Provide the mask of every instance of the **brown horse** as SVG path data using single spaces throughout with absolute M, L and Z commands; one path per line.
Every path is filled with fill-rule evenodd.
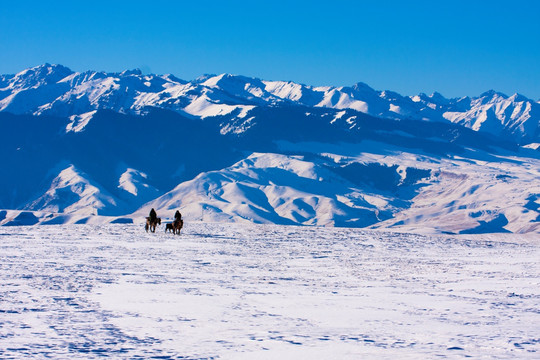
M 156 227 L 157 225 L 161 225 L 161 218 L 157 218 L 152 221 L 151 221 L 150 217 L 146 217 L 146 223 L 145 228 L 146 232 L 148 232 L 149 228 L 151 232 L 155 232 Z
M 180 232 L 183 227 L 184 222 L 183 221 L 182 219 L 178 219 L 173 223 L 175 232 L 176 233 L 180 235 Z
M 179 219 L 178 219 L 171 223 L 166 224 L 165 232 L 170 231 L 174 233 L 175 234 L 180 234 L 180 230 L 182 229 L 183 225 L 183 220 Z
M 170 232 L 174 232 L 175 230 L 174 231 L 174 227 L 173 223 L 167 223 L 165 228 L 165 232 L 170 231 Z

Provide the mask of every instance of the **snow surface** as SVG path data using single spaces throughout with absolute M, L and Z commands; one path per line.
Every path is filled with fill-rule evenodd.
M 82 131 L 92 118 L 96 112 L 95 110 L 90 112 L 78 115 L 73 115 L 69 117 L 70 121 L 71 121 L 66 127 L 66 132 L 71 132 L 69 131 L 78 132 Z
M 0 356 L 4 359 L 37 358 L 93 358 L 228 359 L 355 359 L 362 358 L 395 359 L 444 358 L 537 359 L 540 349 L 538 326 L 540 322 L 540 248 L 537 237 L 510 234 L 488 235 L 426 236 L 356 229 L 187 222 L 181 236 L 163 233 L 163 226 L 154 234 L 145 233 L 140 225 L 3 227 L 0 236 L 0 258 L 2 290 L 0 298 Z
M 135 196 L 139 195 L 142 192 L 150 192 L 154 197 L 157 193 L 157 190 L 151 187 L 146 183 L 148 176 L 147 174 L 138 170 L 130 168 L 127 168 L 122 174 L 119 179 L 119 183 L 118 187 L 131 194 Z

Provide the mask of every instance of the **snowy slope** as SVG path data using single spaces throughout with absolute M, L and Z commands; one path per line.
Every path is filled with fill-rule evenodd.
M 139 114 L 149 107 L 157 107 L 200 118 L 216 117 L 246 117 L 255 106 L 265 107 L 277 104 L 284 104 L 337 109 L 352 109 L 375 117 L 440 121 L 451 121 L 478 131 L 508 136 L 522 143 L 539 141 L 540 104 L 517 94 L 509 96 L 491 91 L 474 98 L 447 99 L 437 93 L 430 95 L 403 96 L 391 91 L 377 91 L 362 82 L 349 87 L 317 87 L 282 81 L 268 81 L 236 75 L 224 74 L 213 76 L 205 76 L 189 82 L 178 79 L 171 75 L 144 75 L 138 70 L 110 73 L 90 71 L 78 73 L 60 65 L 46 64 L 19 72 L 15 75 L 3 75 L 0 84 L 0 110 L 18 114 L 42 114 L 65 117 L 83 114 L 102 109 L 112 110 L 117 112 Z
M 468 158 L 458 156 L 442 159 L 424 154 L 408 153 L 395 148 L 391 151 L 381 143 L 367 142 L 362 145 L 313 143 L 303 144 L 283 142 L 280 147 L 287 152 L 303 151 L 320 152 L 321 157 L 289 156 L 269 153 L 252 155 L 228 168 L 202 174 L 143 206 L 133 217 L 143 219 L 152 207 L 168 219 L 178 209 L 189 219 L 207 221 L 247 222 L 308 225 L 363 226 L 371 225 L 376 228 L 395 228 L 403 231 L 461 233 L 512 232 L 540 232 L 540 162 L 539 158 L 526 160 L 513 156 L 492 156 L 469 154 Z
M 503 94 L 492 91 L 482 94 L 481 96 L 470 101 L 470 106 L 463 111 L 447 111 L 442 115 L 447 119 L 453 122 L 470 128 L 476 131 L 483 131 L 498 135 L 513 134 L 527 141 L 533 141 L 538 140 L 540 116 L 540 107 L 534 102 L 519 94 L 515 94 L 509 97 Z
M 34 211 L 55 211 L 80 212 L 119 215 L 133 212 L 143 204 L 171 189 L 181 181 L 190 179 L 201 172 L 229 165 L 236 159 L 228 141 L 221 138 L 217 130 L 209 129 L 202 124 L 173 113 L 154 112 L 141 116 L 124 115 L 112 112 L 98 111 L 63 119 L 44 116 L 18 116 L 0 113 L 0 149 L 4 157 L 3 166 L 10 171 L 0 172 L 0 208 L 11 209 L 30 209 Z M 93 187 L 91 194 L 106 194 L 106 199 L 80 201 L 79 196 L 88 185 Z M 58 175 L 72 164 L 74 185 L 66 172 Z M 210 141 L 212 146 L 199 147 L 204 141 Z M 64 168 L 58 168 L 58 164 L 65 164 Z M 74 190 L 81 191 L 76 196 Z M 82 185 L 87 179 L 89 184 Z
M 181 184 L 171 191 L 145 205 L 133 216 L 140 217 L 149 212 L 152 207 L 166 216 L 174 213 L 177 208 L 189 219 L 208 221 L 222 221 L 314 225 L 365 226 L 376 222 L 388 215 L 392 200 L 380 195 L 371 197 L 368 201 L 354 185 L 326 167 L 323 162 L 315 162 L 306 161 L 301 157 L 267 153 L 263 154 L 254 153 L 247 158 L 225 169 L 202 174 L 190 181 Z
M 498 138 L 484 137 L 473 131 L 446 123 L 425 123 L 379 119 L 363 116 L 352 110 L 341 111 L 318 109 L 318 113 L 306 114 L 304 108 L 274 107 L 270 109 L 256 109 L 247 129 L 239 134 L 233 132 L 223 135 L 223 125 L 239 126 L 233 122 L 200 123 L 168 111 L 136 116 L 100 111 L 63 120 L 44 117 L 0 116 L 3 140 L 0 144 L 6 157 L 5 165 L 14 171 L 0 176 L 3 185 L 0 197 L 4 204 L 19 203 L 15 207 L 3 205 L 3 208 L 40 212 L 29 223 L 101 222 L 88 218 L 89 214 L 111 215 L 101 221 L 106 222 L 134 213 L 127 218 L 139 223 L 153 206 L 163 218 L 170 218 L 178 208 L 190 220 L 316 225 L 393 227 L 418 232 L 539 232 L 538 168 L 540 155 L 533 145 L 519 148 Z M 38 134 L 28 142 L 28 133 L 22 130 L 48 124 L 55 125 L 39 134 L 51 134 L 41 139 Z M 68 166 L 56 170 L 59 161 L 67 162 Z M 49 179 L 39 185 L 31 179 Z M 10 223 L 16 214 L 0 223 Z
M 2 290 L 0 320 L 4 341 L 0 341 L 0 357 L 7 359 L 39 358 L 130 359 L 395 359 L 471 358 L 476 359 L 536 359 L 540 350 L 538 338 L 539 311 L 540 246 L 536 237 L 512 234 L 443 236 L 426 236 L 360 229 L 187 222 L 181 236 L 159 232 L 146 234 L 141 225 L 2 227 L 0 257 Z
M 88 175 L 81 172 L 72 165 L 61 170 L 57 176 L 52 181 L 47 191 L 37 199 L 25 206 L 25 210 L 36 210 L 57 213 L 63 213 L 68 214 L 76 212 L 78 216 L 85 217 L 92 215 L 107 214 L 111 212 L 110 208 L 122 207 L 115 198 L 102 189 L 94 182 L 88 179 Z
M 201 220 L 313 225 L 392 227 L 415 232 L 540 232 L 539 194 L 538 105 L 521 96 L 488 92 L 477 98 L 446 99 L 438 93 L 405 97 L 390 91 L 377 91 L 360 82 L 351 87 L 311 87 L 291 82 L 269 81 L 227 74 L 203 76 L 188 83 L 171 75 L 144 75 L 137 70 L 118 73 L 74 72 L 62 66 L 47 64 L 0 78 L 0 150 L 5 171 L 0 174 L 0 209 L 14 210 L 0 224 L 9 224 L 21 213 L 20 223 L 51 223 L 140 221 L 153 206 L 169 219 L 178 207 L 188 218 Z M 110 216 L 101 220 L 88 218 L 95 213 Z

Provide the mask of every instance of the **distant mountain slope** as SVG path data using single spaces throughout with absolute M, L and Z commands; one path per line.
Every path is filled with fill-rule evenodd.
M 25 206 L 25 210 L 33 210 L 46 211 L 54 213 L 65 213 L 67 214 L 75 212 L 85 216 L 103 214 L 107 214 L 110 208 L 127 208 L 117 202 L 111 195 L 99 188 L 99 186 L 87 178 L 87 175 L 82 173 L 72 165 L 61 170 L 58 174 L 52 181 L 48 190 L 38 198 Z
M 474 98 L 447 99 L 437 93 L 430 95 L 403 96 L 391 91 L 377 91 L 362 83 L 358 83 L 350 87 L 314 87 L 290 82 L 262 80 L 255 78 L 225 74 L 214 76 L 204 76 L 193 81 L 183 81 L 171 75 L 144 75 L 138 70 L 110 73 L 90 71 L 78 73 L 60 65 L 44 64 L 21 72 L 15 75 L 2 75 L 0 83 L 0 110 L 17 114 L 40 114 L 65 117 L 106 109 L 122 113 L 140 114 L 148 107 L 156 107 L 199 118 L 220 117 L 250 118 L 250 113 L 254 108 L 288 104 L 312 108 L 352 109 L 375 117 L 437 121 L 450 121 L 476 130 L 509 137 L 521 143 L 540 142 L 540 104 L 517 94 L 510 96 L 491 91 Z
M 509 97 L 492 91 L 475 98 L 447 99 L 438 94 L 405 97 L 391 91 L 376 91 L 361 82 L 351 87 L 312 87 L 290 82 L 269 81 L 233 75 L 207 75 L 189 82 L 167 75 L 143 75 L 139 70 L 111 74 L 96 72 L 76 73 L 62 66 L 46 64 L 14 75 L 0 75 L 0 150 L 3 170 L 0 174 L 0 210 L 0 225 L 120 222 L 142 221 L 152 206 L 166 219 L 180 208 L 187 221 L 223 221 L 389 228 L 411 231 L 460 232 L 540 232 L 540 157 L 538 133 L 538 104 L 518 95 Z
M 45 116 L 14 115 L 0 112 L 0 150 L 3 156 L 3 166 L 6 171 L 0 172 L 0 208 L 12 209 L 21 208 L 34 210 L 57 209 L 78 210 L 73 207 L 81 208 L 92 207 L 91 213 L 122 214 L 132 212 L 145 202 L 162 194 L 181 182 L 192 178 L 201 172 L 221 168 L 230 164 L 240 157 L 230 145 L 230 141 L 211 128 L 200 122 L 185 118 L 178 114 L 156 110 L 143 116 L 125 115 L 109 111 L 98 111 L 85 120 L 85 126 L 73 126 L 73 118 L 56 118 Z M 71 166 L 73 174 L 78 176 L 77 183 L 88 180 L 90 185 L 111 199 L 105 208 L 97 202 L 84 202 L 56 187 L 65 188 L 69 180 L 63 175 L 56 179 L 62 171 Z M 58 195 L 58 191 L 65 195 L 63 199 Z M 51 200 L 59 205 L 52 206 Z M 65 165 L 60 170 L 59 164 Z
M 369 202 L 355 185 L 325 165 L 324 160 L 306 161 L 301 157 L 267 153 L 268 154 L 254 154 L 228 168 L 199 175 L 195 179 L 181 184 L 171 191 L 147 204 L 136 213 L 140 216 L 145 214 L 153 207 L 159 211 L 172 214 L 179 207 L 187 218 L 205 221 L 245 221 L 263 223 L 352 226 L 366 226 L 390 217 L 393 200 L 380 194 L 370 195 Z M 378 208 L 383 203 L 387 205 Z

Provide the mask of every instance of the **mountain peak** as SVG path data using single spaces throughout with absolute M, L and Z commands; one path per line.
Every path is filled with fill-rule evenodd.
M 447 100 L 447 98 L 446 98 L 440 93 L 436 91 L 434 92 L 430 95 L 429 96 L 430 98 L 435 99 L 442 99 Z
M 137 76 L 141 76 L 142 74 L 142 73 L 141 69 L 137 68 L 135 69 L 129 70 L 125 70 L 120 73 L 121 76 L 133 76 L 133 75 Z
M 321 108 L 350 109 L 376 117 L 425 120 L 450 121 L 469 127 L 476 123 L 482 106 L 488 106 L 504 102 L 505 110 L 513 102 L 512 106 L 517 108 L 520 102 L 532 105 L 517 109 L 516 115 L 521 110 L 523 116 L 513 116 L 510 110 L 500 114 L 497 119 L 506 130 L 517 138 L 528 137 L 537 138 L 538 104 L 518 94 L 509 97 L 492 89 L 475 98 L 446 98 L 438 92 L 405 97 L 396 92 L 375 90 L 364 82 L 344 87 L 326 86 L 314 87 L 291 81 L 266 81 L 259 78 L 225 73 L 217 75 L 207 74 L 187 83 L 171 75 L 143 75 L 140 69 L 126 70 L 120 73 L 88 72 L 74 73 L 68 67 L 46 63 L 23 71 L 16 75 L 0 76 L 1 99 L 0 110 L 20 114 L 43 114 L 68 117 L 86 114 L 96 110 L 107 109 L 124 113 L 138 114 L 146 107 L 161 108 L 197 117 L 220 116 L 243 118 L 254 106 L 273 106 L 282 104 Z M 528 126 L 521 126 L 526 119 Z M 535 107 L 530 111 L 525 109 Z
M 493 90 L 489 90 L 483 93 L 479 96 L 480 98 L 484 97 L 493 98 L 497 97 L 508 98 L 508 97 L 506 94 Z
M 73 73 L 73 71 L 67 67 L 62 65 L 57 64 L 53 64 L 46 63 L 26 69 L 16 74 L 18 76 L 23 76 L 27 74 L 37 73 L 45 75 L 48 74 L 61 72 L 62 73 L 69 73 L 67 74 Z
M 49 71 L 67 71 L 72 72 L 71 69 L 65 66 L 60 64 L 55 64 L 46 63 L 39 65 L 29 69 L 46 69 Z
M 353 89 L 357 91 L 376 91 L 364 82 L 358 82 L 352 86 Z
M 162 75 L 161 78 L 167 81 L 169 81 L 175 83 L 185 84 L 188 83 L 184 80 L 177 77 L 172 74 L 164 74 L 166 75 Z
M 202 83 L 208 80 L 209 79 L 217 76 L 217 74 L 204 74 L 198 77 L 194 80 L 192 81 L 195 83 Z
M 523 102 L 530 101 L 527 97 L 523 95 L 518 93 L 514 93 L 513 95 L 508 98 L 514 102 Z
M 447 104 L 451 101 L 445 97 L 440 93 L 436 91 L 429 95 L 428 97 L 433 101 L 439 104 Z
M 240 84 L 251 83 L 257 81 L 258 79 L 253 78 L 241 75 L 237 75 L 228 73 L 223 73 L 218 75 L 212 76 L 208 78 L 203 83 L 208 86 L 218 86 L 222 84 L 233 84 L 237 85 Z
M 31 87 L 43 84 L 53 83 L 57 82 L 74 73 L 72 70 L 62 65 L 45 63 L 22 71 L 16 74 L 14 80 L 14 87 Z

